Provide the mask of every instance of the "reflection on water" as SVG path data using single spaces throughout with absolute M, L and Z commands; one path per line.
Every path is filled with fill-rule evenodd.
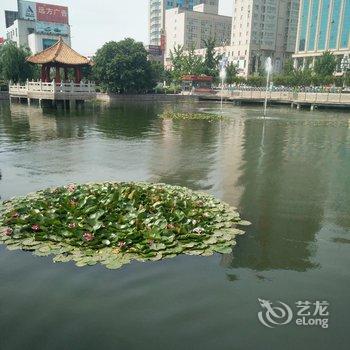
M 276 298 L 294 301 L 298 298 L 323 298 L 331 301 L 334 309 L 334 322 L 338 321 L 337 327 L 315 341 L 315 332 L 293 333 L 294 344 L 309 344 L 308 349 L 325 348 L 332 343 L 342 350 L 347 341 L 341 335 L 344 329 L 346 316 L 340 312 L 348 305 L 350 249 L 349 243 L 350 223 L 350 143 L 349 114 L 330 112 L 305 113 L 278 108 L 270 110 L 269 118 L 263 119 L 259 108 L 239 108 L 226 105 L 224 112 L 229 121 L 210 123 L 206 121 L 164 120 L 157 117 L 164 109 L 203 110 L 218 112 L 217 104 L 161 104 L 145 103 L 121 104 L 111 107 L 102 104 L 89 105 L 82 111 L 42 113 L 39 109 L 1 103 L 0 109 L 0 195 L 4 199 L 50 186 L 62 185 L 74 181 L 78 182 L 112 180 L 124 181 L 137 180 L 169 183 L 206 191 L 237 207 L 243 217 L 253 223 L 230 255 L 201 258 L 178 257 L 172 261 L 155 264 L 134 264 L 112 274 L 99 267 L 78 270 L 69 264 L 55 266 L 48 260 L 0 250 L 2 285 L 7 286 L 14 274 L 22 276 L 11 288 L 0 287 L 1 298 L 12 295 L 16 302 L 23 296 L 20 292 L 31 279 L 44 279 L 51 275 L 49 291 L 60 290 L 66 310 L 75 310 L 80 316 L 87 308 L 103 323 L 104 318 L 110 322 L 110 332 L 115 333 L 114 325 L 118 324 L 129 337 L 117 339 L 106 332 L 102 348 L 112 348 L 112 344 L 132 348 L 163 348 L 170 344 L 176 348 L 195 343 L 202 349 L 231 349 L 233 341 L 241 348 L 261 348 L 261 342 L 268 341 L 271 349 L 290 348 L 283 343 L 287 333 L 276 331 L 274 341 L 256 322 L 256 297 Z M 81 293 L 84 287 L 92 298 L 97 295 L 116 309 L 130 306 L 128 318 L 124 313 L 119 320 L 113 314 L 76 299 L 74 305 L 69 301 L 70 293 Z M 136 322 L 140 331 L 139 338 L 149 342 L 142 346 L 134 338 L 132 329 L 118 322 Z M 46 317 L 51 320 L 46 330 L 50 336 L 59 321 L 48 308 Z M 73 333 L 66 329 L 62 331 L 76 349 L 84 348 L 87 343 L 74 341 Z M 11 331 L 7 345 L 11 348 L 22 348 Z M 162 330 L 156 343 L 149 337 L 152 327 Z M 254 329 L 256 338 L 247 346 L 246 329 Z M 152 306 L 152 316 L 144 316 L 149 325 L 139 324 L 141 312 L 149 315 Z M 6 321 L 15 323 L 22 314 L 19 310 Z M 46 341 L 47 348 L 57 348 L 59 340 Z M 33 285 L 31 291 L 40 298 L 43 292 Z M 44 349 L 30 337 L 33 348 Z M 91 328 L 85 319 L 81 317 L 82 327 Z M 140 304 L 140 299 L 149 300 L 149 304 Z M 0 327 L 6 320 L 0 315 Z M 94 344 L 94 337 L 89 335 L 88 339 Z M 221 342 L 214 342 L 219 334 Z M 152 301 L 157 294 L 157 303 Z M 100 323 L 97 328 L 103 333 Z

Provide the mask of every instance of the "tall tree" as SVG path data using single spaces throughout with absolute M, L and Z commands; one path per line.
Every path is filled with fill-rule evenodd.
M 187 74 L 199 75 L 204 73 L 203 71 L 204 69 L 202 56 L 196 55 L 195 50 L 193 45 L 188 52 L 184 57 L 184 73 Z
M 293 75 L 294 73 L 294 66 L 293 59 L 288 59 L 284 62 L 283 69 L 283 74 L 289 76 Z
M 151 61 L 151 66 L 153 77 L 153 78 L 157 83 L 162 82 L 164 82 L 167 78 L 164 66 L 161 62 L 155 61 Z
M 226 71 L 226 82 L 229 84 L 233 84 L 237 79 L 238 69 L 237 65 L 232 62 L 227 66 Z
M 170 58 L 172 63 L 172 67 L 171 74 L 173 81 L 177 82 L 181 80 L 181 78 L 184 73 L 184 58 L 185 60 L 184 50 L 182 46 L 178 45 L 172 50 L 170 50 Z
M 128 93 L 139 93 L 146 92 L 154 88 L 156 83 L 151 64 L 147 58 L 148 54 L 141 42 L 137 42 L 130 38 L 117 42 L 112 41 L 105 44 L 102 48 L 98 50 L 94 59 L 93 73 L 95 78 L 100 85 L 109 92 Z
M 220 55 L 215 52 L 216 42 L 215 38 L 210 38 L 203 40 L 204 46 L 206 50 L 206 52 L 204 60 L 204 73 L 211 76 L 216 77 L 218 77 L 219 73 L 219 62 L 222 57 L 222 55 Z
M 195 53 L 194 47 L 191 47 L 189 51 L 187 52 L 184 51 L 183 47 L 177 46 L 170 52 L 170 56 L 172 64 L 172 77 L 175 82 L 179 82 L 182 76 L 190 74 L 196 75 L 203 74 L 203 58 Z
M 332 53 L 327 51 L 328 52 L 324 52 L 322 56 L 315 60 L 314 71 L 316 75 L 323 76 L 332 76 L 336 70 L 337 62 L 335 57 Z
M 8 41 L 0 47 L 0 77 L 6 81 L 20 82 L 24 82 L 28 79 L 33 79 L 38 77 L 38 69 L 26 61 L 26 58 L 31 55 L 30 50 L 24 47 L 17 47 L 16 43 Z

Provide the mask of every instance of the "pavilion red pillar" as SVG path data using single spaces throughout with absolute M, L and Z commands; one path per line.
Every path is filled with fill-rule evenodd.
M 45 82 L 50 82 L 51 78 L 50 77 L 50 67 L 49 65 L 47 66 L 46 67 Z
M 59 65 L 56 65 L 55 69 L 56 68 L 55 82 L 57 83 L 61 83 L 61 80 L 60 69 Z
M 75 70 L 75 83 L 77 83 L 77 84 L 81 82 L 81 71 L 80 67 L 76 67 L 74 68 Z
M 42 82 L 46 82 L 46 73 L 47 75 L 46 71 L 46 67 L 47 66 L 43 65 L 41 67 L 41 80 Z
M 65 82 L 68 82 L 68 69 L 66 66 L 64 69 L 64 78 Z

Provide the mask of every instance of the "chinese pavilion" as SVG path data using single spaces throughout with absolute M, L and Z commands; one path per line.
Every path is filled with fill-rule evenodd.
M 88 58 L 81 55 L 75 51 L 62 40 L 61 36 L 57 43 L 51 47 L 39 53 L 27 58 L 27 61 L 31 63 L 41 65 L 41 82 L 51 82 L 53 78 L 57 84 L 63 81 L 68 82 L 68 70 L 73 69 L 74 71 L 75 83 L 80 83 L 83 78 L 81 68 L 91 65 L 91 63 Z M 55 69 L 54 78 L 51 77 L 51 69 Z M 63 70 L 64 74 L 62 78 L 61 70 Z

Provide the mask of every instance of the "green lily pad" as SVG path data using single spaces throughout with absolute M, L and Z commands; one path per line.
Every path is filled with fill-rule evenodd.
M 38 256 L 53 256 L 54 263 L 73 261 L 80 267 L 100 263 L 111 269 L 117 269 L 133 260 L 144 261 L 156 261 L 174 257 L 180 254 L 209 256 L 216 252 L 226 254 L 230 252 L 235 244 L 235 236 L 245 233 L 236 226 L 245 226 L 249 223 L 241 219 L 235 209 L 205 193 L 195 192 L 183 187 L 160 184 L 138 183 L 117 183 L 109 182 L 100 184 L 73 185 L 40 191 L 0 203 L 0 244 L 4 244 L 11 250 L 21 250 L 31 251 Z

